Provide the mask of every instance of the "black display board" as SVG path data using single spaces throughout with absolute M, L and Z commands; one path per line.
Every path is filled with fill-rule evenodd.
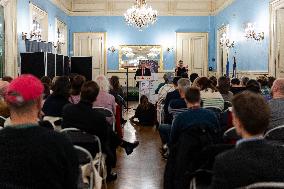
M 64 75 L 63 71 L 64 73 L 64 61 L 63 63 L 64 59 L 64 56 L 62 55 L 56 55 L 56 76 L 62 76 Z
M 92 57 L 71 57 L 71 73 L 76 73 L 85 76 L 87 80 L 92 80 Z
M 70 63 L 70 58 L 68 56 L 64 56 L 64 73 L 62 73 L 66 76 L 69 76 L 71 69 L 70 71 L 70 66 L 69 61 Z
M 45 76 L 45 53 L 43 52 L 39 52 L 35 53 L 22 53 L 20 54 L 21 58 L 21 74 L 31 74 L 39 78 Z
M 47 53 L 47 60 L 46 64 L 47 68 L 47 76 L 52 79 L 55 77 L 55 60 L 56 62 L 55 58 L 56 58 L 55 54 L 49 53 Z

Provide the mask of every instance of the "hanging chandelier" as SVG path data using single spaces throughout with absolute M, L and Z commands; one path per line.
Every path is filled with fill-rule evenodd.
M 125 20 L 127 23 L 127 24 L 137 28 L 138 28 L 141 32 L 143 28 L 147 28 L 148 26 L 153 24 L 156 22 L 158 13 L 157 11 L 152 9 L 152 7 L 147 5 L 146 0 L 136 0 L 136 4 L 127 10 L 125 14 L 124 13 Z

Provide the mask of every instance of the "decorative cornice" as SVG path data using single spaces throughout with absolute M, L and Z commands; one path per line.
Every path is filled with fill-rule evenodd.
M 186 10 L 169 11 L 167 12 L 163 11 L 159 11 L 159 15 L 162 16 L 209 16 L 213 15 L 214 16 L 218 14 L 232 3 L 235 0 L 224 0 L 226 1 L 221 4 L 222 5 L 217 7 L 213 5 L 212 5 L 211 9 L 197 11 L 199 10 L 190 10 L 192 11 Z M 73 3 L 72 2 L 71 10 L 67 8 L 61 0 L 49 0 L 68 15 L 71 16 L 120 16 L 124 15 L 122 10 L 118 10 L 116 11 L 112 9 L 113 10 L 108 10 L 88 11 L 80 11 L 76 10 Z M 113 7 L 108 4 L 107 8 L 108 7 Z M 2 1 L 6 1 L 8 0 L 4 0 Z
M 213 10 L 213 15 L 217 15 L 226 8 L 234 2 L 236 0 L 226 0 L 225 2 L 214 11 Z

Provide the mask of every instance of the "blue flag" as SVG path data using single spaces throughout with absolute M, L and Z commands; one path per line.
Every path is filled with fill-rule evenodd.
M 234 55 L 233 60 L 234 58 L 233 69 L 233 76 L 231 77 L 236 78 L 237 77 L 236 73 L 237 65 L 236 61 L 236 57 Z
M 229 64 L 229 58 L 227 57 L 226 71 L 226 77 L 230 78 L 228 77 L 230 77 L 229 72 L 229 66 L 230 62 Z

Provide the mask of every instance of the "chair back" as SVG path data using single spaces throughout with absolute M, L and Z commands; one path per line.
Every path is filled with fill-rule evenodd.
M 54 129 L 55 130 L 60 131 L 61 129 L 61 125 L 60 123 L 59 125 L 55 123 L 59 121 L 59 123 L 61 119 L 62 121 L 62 118 L 60 117 L 46 116 L 44 116 L 43 119 L 45 121 L 49 121 L 52 125 Z
M 236 129 L 237 128 L 233 127 L 231 128 L 226 131 L 225 132 L 223 136 L 224 140 L 226 141 L 230 140 L 228 141 L 236 141 L 242 138 L 237 134 Z
M 267 131 L 264 136 L 265 139 L 269 140 L 284 141 L 284 125 L 280 126 L 279 126 Z
M 0 116 L 0 126 L 3 127 L 6 120 L 6 118 L 2 116 Z
M 232 103 L 229 101 L 224 101 L 224 111 L 228 110 L 231 106 L 232 108 Z
M 281 188 L 283 189 L 284 187 L 284 182 L 258 182 L 260 183 L 255 183 L 247 186 L 238 188 L 239 189 L 276 189 Z

